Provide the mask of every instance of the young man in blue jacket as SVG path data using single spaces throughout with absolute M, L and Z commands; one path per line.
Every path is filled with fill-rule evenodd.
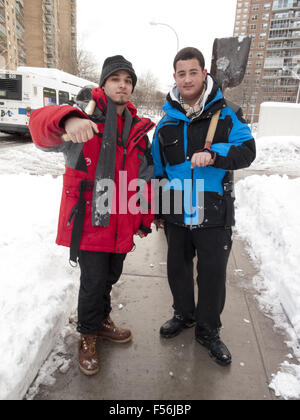
M 226 268 L 232 245 L 232 227 L 234 223 L 234 203 L 233 170 L 249 167 L 255 157 L 255 143 L 250 130 L 242 116 L 241 109 L 225 99 L 216 81 L 205 69 L 205 61 L 201 52 L 195 48 L 189 47 L 178 52 L 174 60 L 174 76 L 176 84 L 168 95 L 163 109 L 165 113 L 156 130 L 152 146 L 152 151 L 155 167 L 155 176 L 160 182 L 160 206 L 155 225 L 165 229 L 168 245 L 168 279 L 173 298 L 174 317 L 161 326 L 160 333 L 162 337 L 169 338 L 176 336 L 185 328 L 190 328 L 196 324 L 195 333 L 196 340 L 208 349 L 210 356 L 223 365 L 229 365 L 232 360 L 231 353 L 221 340 L 219 332 L 222 325 L 220 317 L 225 305 L 226 287 Z M 197 269 L 198 301 L 195 307 L 194 292 L 193 259 L 197 254 Z

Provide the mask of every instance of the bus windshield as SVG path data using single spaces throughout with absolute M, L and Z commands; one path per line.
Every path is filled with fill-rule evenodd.
M 21 75 L 11 74 L 0 74 L 0 99 L 15 100 L 22 100 L 22 77 Z

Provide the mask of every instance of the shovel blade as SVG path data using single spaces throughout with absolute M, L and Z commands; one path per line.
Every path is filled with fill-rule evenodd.
M 238 37 L 234 37 L 215 39 L 213 49 L 211 68 L 211 73 L 216 79 L 220 85 L 223 91 L 228 87 L 231 88 L 238 86 L 242 81 L 244 77 L 247 65 L 251 44 L 252 37 L 247 36 L 242 36 Z

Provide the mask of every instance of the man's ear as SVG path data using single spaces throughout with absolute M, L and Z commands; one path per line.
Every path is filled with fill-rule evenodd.
M 203 73 L 205 77 L 206 80 L 207 77 L 208 71 L 209 70 L 205 69 L 204 68 Z

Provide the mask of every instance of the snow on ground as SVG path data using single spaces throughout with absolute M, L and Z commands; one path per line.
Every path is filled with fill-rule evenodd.
M 1 175 L 0 181 L 3 203 L 0 212 L 0 252 L 1 256 L 0 275 L 0 332 L 1 363 L 0 368 L 0 399 L 21 399 L 24 395 L 51 349 L 54 339 L 64 324 L 74 305 L 78 279 L 78 273 L 68 265 L 68 250 L 55 245 L 56 229 L 62 183 L 61 177 L 56 179 L 49 175 L 39 177 L 26 174 Z M 16 166 L 15 171 L 22 172 L 22 166 Z
M 63 156 L 61 153 L 46 153 L 38 149 L 34 144 L 30 142 L 23 145 L 0 150 L 0 175 L 5 174 L 25 174 L 36 175 L 51 174 L 54 176 L 58 176 L 64 173 L 65 168 L 65 164 Z
M 282 173 L 292 171 L 298 171 L 300 177 L 300 137 L 287 137 L 264 137 L 256 138 L 257 157 L 253 164 L 251 165 L 250 170 L 256 169 L 257 170 L 271 170 L 275 172 Z
M 79 273 L 68 265 L 68 250 L 55 245 L 56 230 L 62 179 L 58 176 L 64 172 L 63 156 L 55 153 L 43 153 L 30 144 L 0 151 L 0 182 L 4 204 L 0 208 L 0 254 L 1 258 L 0 307 L 1 314 L 0 325 L 1 334 L 0 339 L 1 358 L 0 371 L 0 399 L 14 399 L 23 397 L 42 363 L 50 352 L 59 331 L 69 332 L 61 328 L 72 310 L 77 293 Z M 267 176 L 254 175 L 237 183 L 237 230 L 239 235 L 248 242 L 250 254 L 260 268 L 260 274 L 253 280 L 258 292 L 258 300 L 263 310 L 272 314 L 276 326 L 286 329 L 290 337 L 289 345 L 300 362 L 300 353 L 295 331 L 300 331 L 300 273 L 297 264 L 299 260 L 299 240 L 300 236 L 298 212 L 300 202 L 300 180 L 277 175 Z M 282 174 L 285 170 L 300 171 L 300 139 L 265 138 L 257 140 L 258 157 L 252 169 L 262 170 L 266 169 L 279 170 Z M 279 373 L 275 374 L 270 386 L 278 396 L 285 398 L 300 398 L 300 367 L 284 360 Z M 64 354 L 62 340 L 41 371 L 35 387 L 50 380 L 52 370 L 58 368 L 65 372 L 68 368 L 68 360 L 56 354 Z M 282 309 L 281 303 L 295 328 L 290 326 Z M 36 390 L 31 388 L 30 399 Z
M 240 237 L 248 242 L 250 255 L 261 271 L 254 279 L 254 285 L 259 293 L 258 300 L 261 307 L 265 312 L 271 313 L 277 327 L 285 329 L 290 337 L 289 345 L 300 362 L 300 264 L 300 226 L 299 219 L 300 197 L 300 178 L 291 179 L 284 175 L 259 176 L 254 174 L 236 184 L 236 215 L 237 223 L 236 227 Z M 261 138 L 257 140 L 257 160 L 251 169 L 270 169 L 280 168 L 281 172 L 285 170 L 300 170 L 300 138 Z M 275 391 L 276 395 L 286 399 L 293 398 L 300 398 L 300 366 L 291 364 L 286 360 L 281 367 L 281 371 L 273 377 L 270 387 Z M 293 327 L 287 322 L 286 314 Z

